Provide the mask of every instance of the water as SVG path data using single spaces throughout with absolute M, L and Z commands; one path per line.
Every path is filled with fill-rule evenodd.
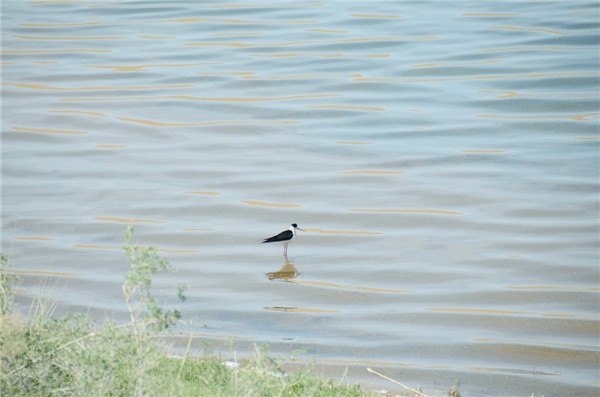
M 128 318 L 120 287 L 128 265 L 120 249 L 127 224 L 134 225 L 139 245 L 157 247 L 177 270 L 155 279 L 155 295 L 183 310 L 186 323 L 169 340 L 178 350 L 193 333 L 195 353 L 206 340 L 216 349 L 243 355 L 257 342 L 284 356 L 302 348 L 305 361 L 315 358 L 320 372 L 339 379 L 347 366 L 350 380 L 369 386 L 397 390 L 396 386 L 366 371 L 368 367 L 426 392 L 445 391 L 459 379 L 463 395 L 598 395 L 599 329 L 598 4 L 593 2 L 413 3 L 372 2 L 299 3 L 85 2 L 4 2 L 2 6 L 2 249 L 22 278 L 16 305 L 23 312 L 40 290 L 57 302 L 56 314 L 86 311 L 99 320 Z M 283 257 L 282 247 L 258 243 L 295 222 L 305 229 Z M 181 306 L 173 299 L 173 286 L 187 282 L 189 300 Z

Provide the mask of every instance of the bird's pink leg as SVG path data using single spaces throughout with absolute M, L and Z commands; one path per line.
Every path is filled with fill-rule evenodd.
M 287 256 L 287 251 L 288 243 L 285 243 L 284 246 L 284 255 Z

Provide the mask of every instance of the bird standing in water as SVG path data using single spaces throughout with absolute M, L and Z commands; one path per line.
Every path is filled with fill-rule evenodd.
M 290 241 L 294 238 L 296 234 L 296 230 L 305 231 L 300 229 L 296 223 L 293 223 L 288 230 L 283 231 L 276 235 L 269 238 L 264 239 L 263 243 L 280 242 L 284 244 L 284 256 L 288 257 L 287 256 L 287 248 Z

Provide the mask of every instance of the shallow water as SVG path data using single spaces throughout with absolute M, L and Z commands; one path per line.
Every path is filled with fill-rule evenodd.
M 127 224 L 133 225 L 140 245 L 157 247 L 177 270 L 155 279 L 155 295 L 182 309 L 186 323 L 170 341 L 184 349 L 191 332 L 197 353 L 205 340 L 217 348 L 243 355 L 254 343 L 270 345 L 273 352 L 286 356 L 298 348 L 326 374 L 339 378 L 348 366 L 350 379 L 371 387 L 397 389 L 394 385 L 366 371 L 367 366 L 424 392 L 445 391 L 459 379 L 463 395 L 597 395 L 600 391 L 599 263 L 598 4 L 593 2 L 429 3 L 210 3 L 133 1 L 117 2 L 2 2 L 2 250 L 22 278 L 16 306 L 24 311 L 40 290 L 57 301 L 57 314 L 88 311 L 99 320 L 127 318 L 120 287 L 128 265 L 120 249 Z M 281 245 L 258 244 L 295 221 L 303 228 L 284 258 Z M 188 301 L 181 306 L 172 299 L 174 285 L 188 283 Z

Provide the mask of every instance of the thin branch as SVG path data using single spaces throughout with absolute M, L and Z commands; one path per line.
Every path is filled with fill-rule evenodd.
M 189 337 L 187 347 L 183 358 L 182 358 L 180 367 L 176 378 L 175 383 L 178 383 L 181 376 L 182 371 L 184 367 L 185 362 L 188 355 L 191 344 L 192 343 L 193 335 L 191 332 Z
M 131 305 L 130 298 L 131 297 L 127 295 L 125 291 L 125 284 L 123 287 L 123 292 L 125 297 L 129 312 L 132 326 L 133 327 L 134 335 L 136 342 L 136 344 L 139 344 L 139 340 L 137 327 L 136 322 L 136 317 L 133 310 L 134 310 Z
M 428 396 L 418 391 L 399 382 L 393 379 L 379 373 L 367 367 L 367 371 L 375 374 L 387 380 L 399 385 L 408 390 L 419 395 L 424 397 L 428 397 Z
M 86 339 L 97 335 L 97 332 L 92 332 L 88 334 L 75 339 L 68 342 L 34 359 L 29 362 L 18 367 L 14 369 L 8 373 L 9 376 L 13 375 L 19 372 L 25 368 L 31 365 L 35 364 L 40 361 L 73 344 L 78 343 Z M 132 324 L 123 324 L 121 325 L 114 328 L 121 328 Z
M 18 372 L 30 365 L 34 364 L 40 361 L 45 358 L 50 356 L 59 351 L 69 346 L 89 337 L 96 335 L 96 333 L 91 333 L 80 337 L 58 347 L 51 351 L 44 354 L 40 356 L 28 363 L 24 364 L 17 368 L 13 370 L 9 373 L 9 376 L 13 375 Z

